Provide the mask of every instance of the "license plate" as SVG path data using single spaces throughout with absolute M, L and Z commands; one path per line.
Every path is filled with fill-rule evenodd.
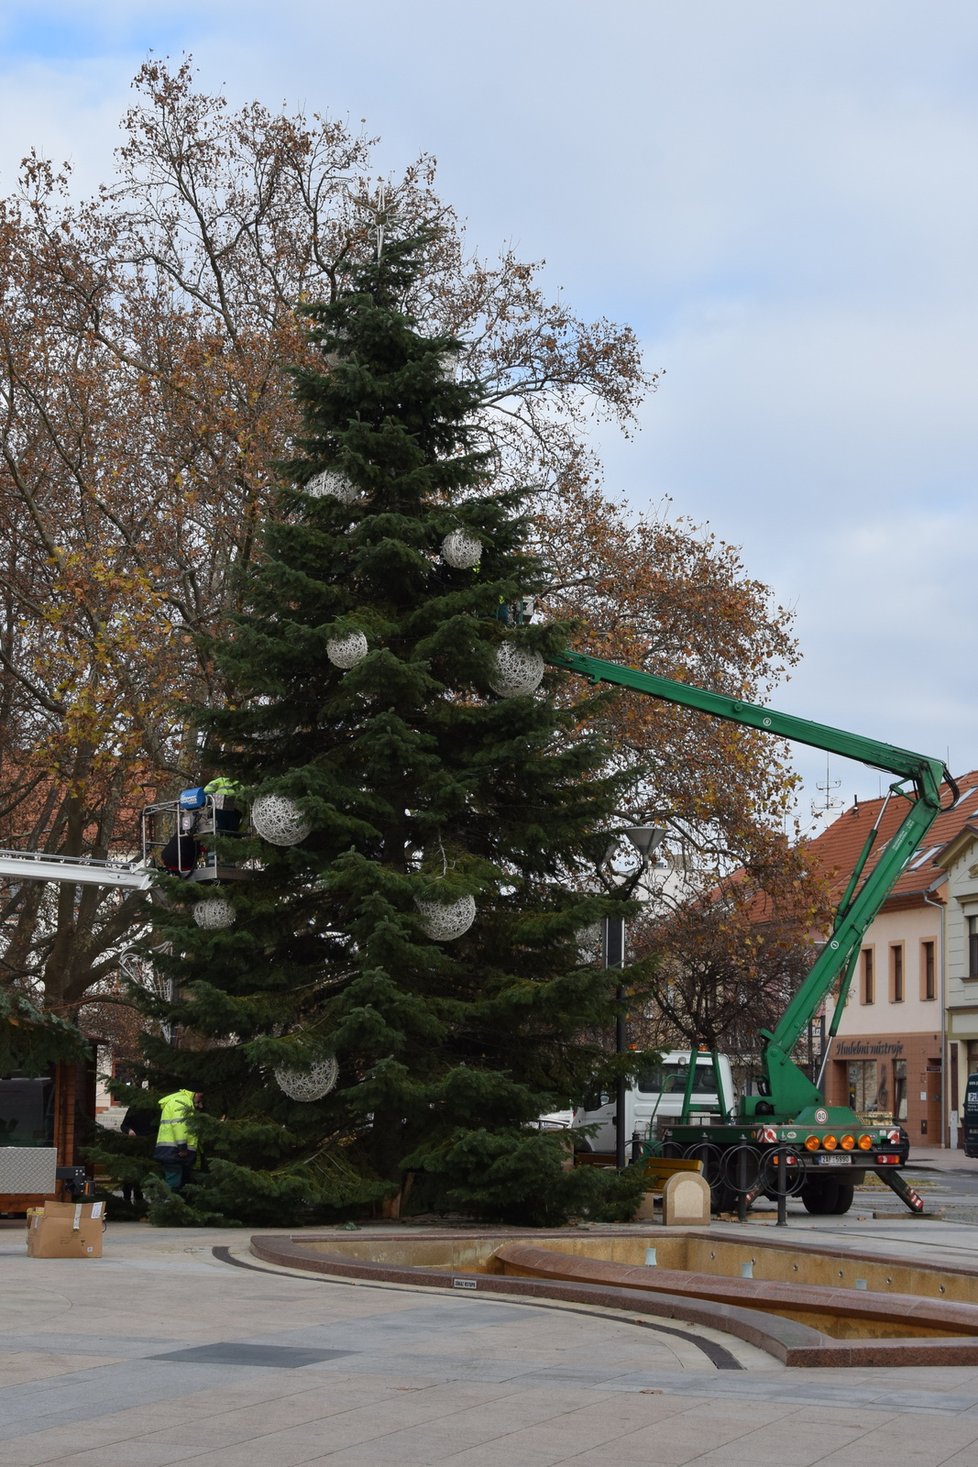
M 852 1164 L 852 1157 L 847 1153 L 827 1153 L 815 1155 L 814 1160 L 817 1164 L 831 1166 L 847 1166 Z

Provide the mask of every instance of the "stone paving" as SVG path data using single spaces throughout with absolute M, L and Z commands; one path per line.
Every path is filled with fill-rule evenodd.
M 27 1259 L 23 1224 L 0 1221 L 0 1467 L 33 1467 L 40 1463 L 125 1467 L 185 1462 L 198 1467 L 283 1467 L 303 1463 L 468 1467 L 633 1467 L 736 1467 L 899 1464 L 974 1467 L 978 1464 L 978 1367 L 789 1371 L 760 1351 L 711 1329 L 636 1319 L 608 1311 L 333 1280 L 271 1268 L 251 1257 L 244 1231 L 152 1229 L 145 1225 L 110 1223 L 102 1260 Z M 978 1260 L 978 1225 L 892 1214 L 880 1220 L 859 1205 L 843 1219 L 815 1220 L 792 1208 L 783 1236 L 816 1228 L 863 1250 Z M 957 1171 L 958 1158 L 938 1154 L 933 1171 Z

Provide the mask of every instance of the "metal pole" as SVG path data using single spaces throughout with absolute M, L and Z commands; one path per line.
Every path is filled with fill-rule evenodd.
M 623 917 L 606 917 L 604 921 L 604 956 L 606 969 L 622 969 L 624 965 L 625 922 Z M 616 1085 L 616 1166 L 622 1171 L 626 1164 L 626 1076 L 619 1067 Z M 615 1051 L 619 1061 L 626 1051 L 626 1020 L 624 1010 L 624 986 L 619 983 L 616 992 L 618 1010 L 615 1029 Z
M 787 1154 L 786 1149 L 782 1147 L 779 1152 L 780 1164 L 778 1168 L 777 1207 L 777 1226 L 785 1226 L 787 1222 Z

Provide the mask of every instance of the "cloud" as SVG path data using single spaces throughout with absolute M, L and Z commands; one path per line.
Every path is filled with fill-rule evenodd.
M 791 710 L 937 754 L 950 744 L 957 767 L 978 765 L 978 704 L 972 672 L 974 620 L 969 559 L 976 540 L 973 476 L 978 461 L 973 394 L 978 318 L 973 276 L 978 244 L 978 198 L 969 183 L 978 144 L 978 11 L 970 0 L 824 0 L 817 6 L 784 5 L 783 0 L 690 0 L 678 7 L 638 0 L 497 0 L 491 8 L 448 0 L 361 0 L 357 6 L 280 0 L 273 12 L 255 0 L 212 0 L 207 6 L 112 0 L 83 34 L 65 29 L 75 4 L 7 3 L 0 24 L 6 44 L 0 92 L 0 188 L 11 188 L 17 160 L 34 143 L 54 158 L 73 157 L 82 189 L 106 178 L 131 78 L 148 51 L 194 54 L 205 89 L 350 119 L 382 135 L 377 166 L 395 171 L 423 149 L 438 156 L 442 192 L 469 220 L 472 244 L 488 255 L 508 239 L 529 258 L 544 257 L 575 311 L 630 320 L 666 379 L 643 413 L 644 432 L 628 444 L 598 426 L 610 486 L 644 507 L 671 493 L 676 508 L 742 548 L 746 568 L 796 611 L 804 661 L 780 701 Z M 825 771 L 803 756 L 806 778 L 824 783 Z

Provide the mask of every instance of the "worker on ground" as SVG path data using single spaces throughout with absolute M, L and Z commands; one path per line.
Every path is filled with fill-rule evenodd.
M 193 1125 L 194 1112 L 203 1107 L 203 1094 L 182 1088 L 166 1096 L 160 1102 L 160 1120 L 154 1157 L 162 1165 L 164 1182 L 171 1191 L 180 1191 L 190 1177 L 197 1157 L 197 1140 Z

